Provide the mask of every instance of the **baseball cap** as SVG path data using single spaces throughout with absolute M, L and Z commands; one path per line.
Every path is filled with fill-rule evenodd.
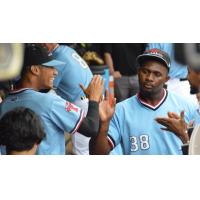
M 165 52 L 159 49 L 155 48 L 153 49 L 151 49 L 146 51 L 142 54 L 138 56 L 136 60 L 139 65 L 141 66 L 142 63 L 149 60 L 155 60 L 162 63 L 169 69 L 170 69 L 170 60 L 169 55 Z
M 23 67 L 25 68 L 32 65 L 41 65 L 47 67 L 54 67 L 60 65 L 64 65 L 64 63 L 60 61 L 56 60 L 49 54 L 47 49 L 40 44 L 36 44 L 30 43 L 32 44 L 26 44 L 25 47 L 24 62 Z

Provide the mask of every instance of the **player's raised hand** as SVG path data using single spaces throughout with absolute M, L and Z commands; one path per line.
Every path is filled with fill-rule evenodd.
M 163 117 L 159 117 L 155 119 L 158 123 L 166 127 L 167 128 L 160 128 L 163 130 L 170 131 L 172 132 L 181 139 L 183 143 L 185 143 L 189 141 L 189 136 L 187 132 L 187 125 L 184 119 L 184 112 L 183 110 L 180 114 L 180 116 L 175 113 L 169 112 L 168 114 L 168 118 Z
M 105 99 L 100 102 L 99 106 L 99 110 L 100 118 L 101 122 L 109 122 L 111 119 L 115 111 L 116 100 L 117 99 L 112 96 L 109 96 L 108 90 L 106 90 L 106 94 Z
M 81 84 L 80 85 L 81 88 L 85 94 L 88 99 L 89 97 L 89 100 L 91 100 L 95 101 L 100 102 L 100 101 L 102 97 L 104 85 L 104 81 L 102 77 L 99 75 L 94 75 L 92 80 L 87 88 L 83 88 L 85 87 Z

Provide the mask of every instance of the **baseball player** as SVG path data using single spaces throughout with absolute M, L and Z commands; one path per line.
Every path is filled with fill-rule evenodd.
M 164 130 L 161 130 L 162 126 L 155 121 L 155 118 L 159 116 L 167 116 L 168 111 L 171 110 L 179 113 L 183 110 L 185 110 L 185 119 L 187 122 L 193 119 L 195 110 L 196 108 L 189 102 L 176 94 L 169 92 L 163 87 L 165 83 L 169 79 L 168 74 L 170 66 L 170 59 L 166 53 L 158 49 L 151 49 L 138 56 L 137 61 L 139 65 L 139 70 L 138 72 L 140 89 L 138 94 L 118 104 L 117 104 L 115 113 L 108 128 L 108 121 L 104 120 L 99 134 L 96 138 L 92 138 L 90 144 L 90 154 L 108 154 L 113 148 L 119 144 L 122 146 L 123 152 L 125 154 L 130 155 L 171 154 L 182 154 L 181 147 L 182 141 L 173 134 L 170 134 Z M 103 115 L 101 112 L 100 115 L 102 121 Z M 106 135 L 107 129 L 108 133 Z
M 98 103 L 101 97 L 103 89 L 103 80 L 98 76 L 96 76 L 92 79 L 91 84 L 89 98 L 90 99 L 87 117 L 84 118 L 84 112 L 80 108 L 56 95 L 37 92 L 42 89 L 51 89 L 57 72 L 54 66 L 60 65 L 60 67 L 63 63 L 52 58 L 45 49 L 39 45 L 30 44 L 26 46 L 25 52 L 24 65 L 20 81 L 17 86 L 17 89 L 9 94 L 7 98 L 2 102 L 0 109 L 0 116 L 3 116 L 7 112 L 15 108 L 23 106 L 31 109 L 40 116 L 43 122 L 44 129 L 47 135 L 47 136 L 41 143 L 37 152 L 39 154 L 65 154 L 65 146 L 64 131 L 72 134 L 79 130 L 86 136 L 90 137 L 97 134 L 99 127 L 99 118 Z
M 184 116 L 184 111 L 181 112 L 179 116 L 178 114 L 173 112 L 169 112 L 167 117 L 159 116 L 161 117 L 156 118 L 156 120 L 157 122 L 165 127 L 165 130 L 173 132 L 175 135 L 181 139 L 183 144 L 182 149 L 184 154 L 188 154 L 188 147 L 191 134 L 193 130 L 194 126 L 200 124 L 200 108 L 196 109 L 194 120 L 189 123 L 189 124 L 185 121 Z M 200 70 L 197 68 L 188 67 L 188 78 L 191 88 L 191 93 L 195 94 L 199 93 L 200 89 Z
M 87 88 L 93 76 L 91 71 L 86 62 L 77 54 L 75 50 L 65 45 L 61 45 L 54 43 L 44 43 L 44 45 L 56 60 L 59 60 L 65 63 L 65 65 L 56 67 L 58 74 L 54 81 L 54 86 L 57 94 L 66 100 L 72 102 L 84 110 L 86 115 L 88 110 L 88 100 L 85 96 L 84 92 L 81 88 Z M 74 154 L 82 154 L 86 155 L 89 154 L 89 138 L 79 133 L 77 133 L 72 135 L 73 151 Z M 80 88 L 80 82 L 82 84 Z

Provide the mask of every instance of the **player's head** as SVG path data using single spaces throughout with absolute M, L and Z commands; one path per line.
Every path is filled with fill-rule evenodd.
M 160 93 L 165 84 L 169 79 L 168 75 L 170 66 L 170 59 L 167 53 L 158 49 L 151 49 L 147 51 L 137 57 L 137 62 L 139 65 L 138 75 L 139 79 L 140 91 L 151 95 Z
M 48 52 L 46 48 L 45 48 L 40 44 L 26 44 L 25 48 L 24 63 L 21 77 L 23 78 L 28 76 L 29 74 L 29 79 L 34 82 L 38 90 L 45 89 L 51 89 L 53 86 L 53 82 L 57 73 L 57 69 L 56 71 L 55 66 L 63 65 L 64 63 L 53 59 L 53 58 Z
M 197 68 L 188 67 L 188 80 L 190 84 L 191 88 L 191 94 L 194 94 L 199 93 L 200 89 L 200 70 Z
M 27 108 L 23 108 L 21 107 L 6 113 L 1 119 L 0 122 L 0 145 L 2 145 L 6 146 L 7 155 L 8 154 L 35 154 L 37 147 L 45 136 L 45 133 L 42 126 L 40 118 L 31 110 Z

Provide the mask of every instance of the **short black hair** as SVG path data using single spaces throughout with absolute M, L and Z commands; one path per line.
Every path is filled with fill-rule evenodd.
M 34 144 L 39 144 L 46 135 L 43 128 L 40 117 L 33 111 L 29 108 L 19 107 L 4 114 L 2 118 L 0 120 L 0 145 L 6 146 L 7 155 L 8 153 L 9 155 L 12 151 L 16 151 L 20 152 L 23 151 L 30 150 L 33 148 Z

